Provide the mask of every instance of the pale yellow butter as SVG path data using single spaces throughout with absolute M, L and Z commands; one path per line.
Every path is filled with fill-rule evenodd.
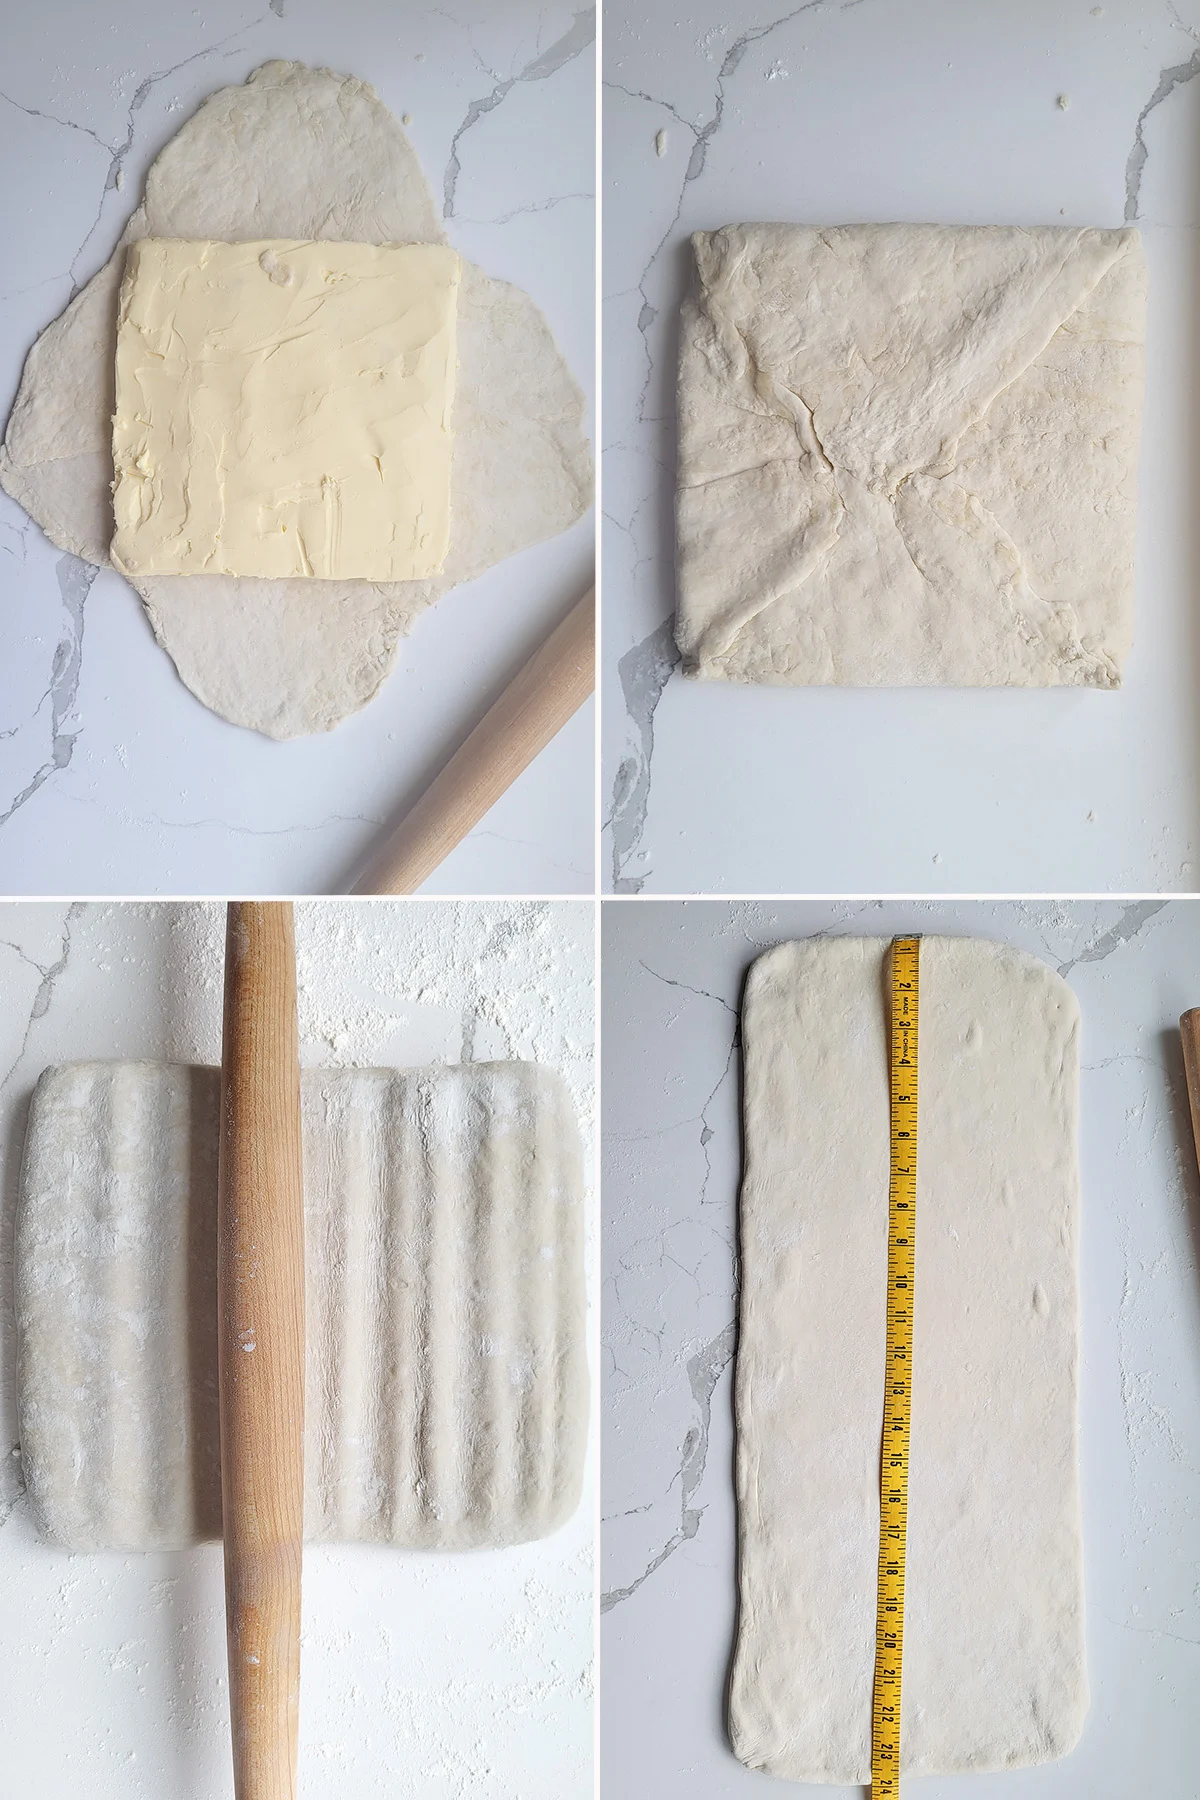
M 215 573 L 274 578 L 306 576 L 385 582 L 429 577 L 441 571 L 449 542 L 455 335 L 459 258 L 445 246 L 261 240 L 242 244 L 148 238 L 130 246 L 121 290 L 117 338 L 113 563 L 129 575 Z

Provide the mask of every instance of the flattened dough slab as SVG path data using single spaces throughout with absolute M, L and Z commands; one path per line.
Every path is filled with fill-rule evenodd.
M 908 1774 L 996 1770 L 1060 1757 L 1077 1742 L 1087 1705 L 1077 1456 L 1078 1008 L 1068 985 L 1035 958 L 981 940 L 928 938 L 921 940 L 920 1081 L 914 1366 L 901 1765 Z M 741 1299 L 736 1381 L 740 1612 L 730 1703 L 730 1737 L 742 1762 L 794 1780 L 844 1784 L 869 1781 L 884 1355 L 888 1164 L 886 942 L 872 939 L 821 939 L 783 945 L 757 960 L 749 975 L 743 1011 L 745 1170 L 741 1199 Z
M 548 1535 L 570 1515 L 579 1499 L 587 1414 L 580 1153 L 570 1101 L 557 1077 L 531 1063 L 492 1063 L 407 1071 L 346 1069 L 302 1072 L 307 1247 L 306 1536 L 444 1549 L 510 1544 Z M 17 1242 L 18 1407 L 23 1461 L 39 1529 L 70 1549 L 171 1549 L 220 1535 L 215 1273 L 218 1070 L 157 1063 L 83 1063 L 46 1070 L 34 1094 L 24 1156 Z
M 695 235 L 696 288 L 683 307 L 679 374 L 678 639 L 688 673 L 704 678 L 788 684 L 1117 687 L 1132 638 L 1136 466 L 1143 381 L 1146 273 L 1136 231 L 865 224 L 826 229 L 783 224 L 748 224 Z
M 155 634 L 187 686 L 207 706 L 231 721 L 280 739 L 329 729 L 370 700 L 393 664 L 398 640 L 448 587 L 472 578 L 503 558 L 568 528 L 590 505 L 592 472 L 581 395 L 538 308 L 526 294 L 464 262 L 459 297 L 450 548 L 441 578 L 389 583 L 196 576 L 148 577 L 135 581 Z M 31 348 L 0 456 L 0 482 L 58 546 L 94 564 L 106 564 L 113 530 L 111 429 L 117 302 L 127 243 L 149 236 L 242 241 L 277 238 L 393 243 L 444 243 L 427 184 L 401 126 L 365 81 L 275 60 L 257 69 L 244 85 L 214 92 L 160 153 L 114 255 Z

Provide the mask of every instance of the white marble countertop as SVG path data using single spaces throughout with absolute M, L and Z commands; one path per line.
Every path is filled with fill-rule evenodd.
M 137 597 L 120 576 L 63 557 L 5 494 L 0 499 L 0 892 L 35 894 L 337 892 L 396 809 L 411 797 L 591 578 L 591 518 L 447 595 L 401 644 L 396 667 L 371 705 L 330 734 L 278 744 L 213 716 L 182 685 L 151 633 Z M 541 306 L 580 384 L 591 393 L 594 362 L 594 14 L 569 4 L 474 0 L 448 11 L 394 7 L 365 0 L 204 0 L 195 7 L 131 0 L 104 6 L 65 1 L 17 9 L 6 19 L 0 133 L 5 172 L 0 211 L 6 254 L 0 296 L 0 415 L 6 416 L 29 344 L 110 254 L 155 154 L 202 99 L 273 57 L 304 61 L 365 77 L 408 128 L 455 245 L 493 274 L 523 286 Z M 592 892 L 594 852 L 594 721 L 587 705 L 431 879 L 430 892 Z
M 699 0 L 685 11 L 651 0 L 606 8 L 604 47 L 604 613 L 606 882 L 619 891 L 777 893 L 1193 891 L 1200 883 L 1200 680 L 1195 323 L 1199 293 L 1200 5 L 1197 0 L 1018 0 L 966 7 L 953 0 L 818 0 L 778 6 Z M 776 689 L 693 682 L 679 676 L 668 622 L 674 606 L 672 510 L 676 320 L 688 273 L 688 233 L 733 222 L 780 219 L 814 224 L 898 220 L 946 223 L 1141 224 L 1152 280 L 1139 512 L 1136 640 L 1122 691 Z M 902 731 L 915 772 L 904 818 L 894 804 L 892 746 Z
M 25 1120 L 34 1083 L 47 1064 L 93 1057 L 219 1061 L 224 908 L 212 903 L 127 905 L 10 902 L 0 916 L 0 1586 L 4 1793 L 103 1800 L 211 1800 L 231 1793 L 221 1552 L 215 1545 L 171 1555 L 69 1554 L 38 1539 L 21 1485 L 14 1412 L 12 1296 L 13 1221 Z M 360 1545 L 310 1546 L 305 1555 L 300 1757 L 304 1800 L 394 1800 L 403 1793 L 427 1800 L 589 1800 L 592 1795 L 593 1453 L 589 1451 L 582 1505 L 563 1528 L 545 1540 L 505 1550 L 427 1554 Z M 560 1071 L 576 1101 L 589 1173 L 593 1122 L 593 902 L 313 902 L 296 908 L 301 1060 L 307 1066 L 380 1066 L 512 1057 L 534 1059 Z
M 928 1800 L 1073 1800 L 1147 1794 L 1158 1800 L 1190 1800 L 1200 1751 L 1200 1715 L 1195 1704 L 1200 1618 L 1195 1521 L 1200 1439 L 1200 1194 L 1176 1024 L 1181 1011 L 1200 1002 L 1200 902 L 706 902 L 610 903 L 603 908 L 604 1279 L 603 1292 L 603 1724 L 601 1750 L 605 1792 L 654 1794 L 657 1800 L 738 1800 L 799 1791 L 739 1765 L 724 1740 L 723 1700 L 735 1613 L 731 1385 L 735 1314 L 734 1245 L 740 1158 L 737 1014 L 746 967 L 763 948 L 817 931 L 888 936 L 911 930 L 1000 938 L 1041 957 L 1067 978 L 1082 1004 L 1082 1473 L 1091 1707 L 1079 1748 L 1059 1763 L 982 1778 L 924 1778 L 912 1788 Z M 812 1796 L 860 1791 L 803 1786 Z

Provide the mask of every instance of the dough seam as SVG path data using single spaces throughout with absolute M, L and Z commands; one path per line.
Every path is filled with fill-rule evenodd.
M 1127 644 L 1144 273 L 1136 232 L 1062 228 L 864 226 L 832 228 L 748 225 L 695 235 L 696 280 L 684 307 L 680 356 L 679 595 L 677 631 L 686 674 L 748 680 L 840 681 L 850 685 L 1117 685 Z M 915 477 L 956 484 L 981 510 L 899 522 L 895 504 Z M 893 517 L 882 538 L 872 536 L 872 506 L 887 505 Z M 934 574 L 912 535 L 913 522 L 938 550 Z M 814 642 L 825 640 L 830 668 L 813 667 Z M 784 428 L 798 447 L 794 458 L 783 449 Z M 1068 454 L 1071 434 L 1080 433 L 1078 460 Z M 1043 447 L 1064 438 L 1063 457 Z

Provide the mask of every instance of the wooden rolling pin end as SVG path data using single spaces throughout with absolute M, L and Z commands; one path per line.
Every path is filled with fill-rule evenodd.
M 1198 1163 L 1200 1167 L 1200 1007 L 1186 1010 L 1179 1022 L 1188 1095 L 1194 1142 Z
M 353 891 L 360 894 L 413 894 L 462 840 L 587 699 L 595 684 L 595 590 L 587 591 L 524 666 L 400 822 Z

